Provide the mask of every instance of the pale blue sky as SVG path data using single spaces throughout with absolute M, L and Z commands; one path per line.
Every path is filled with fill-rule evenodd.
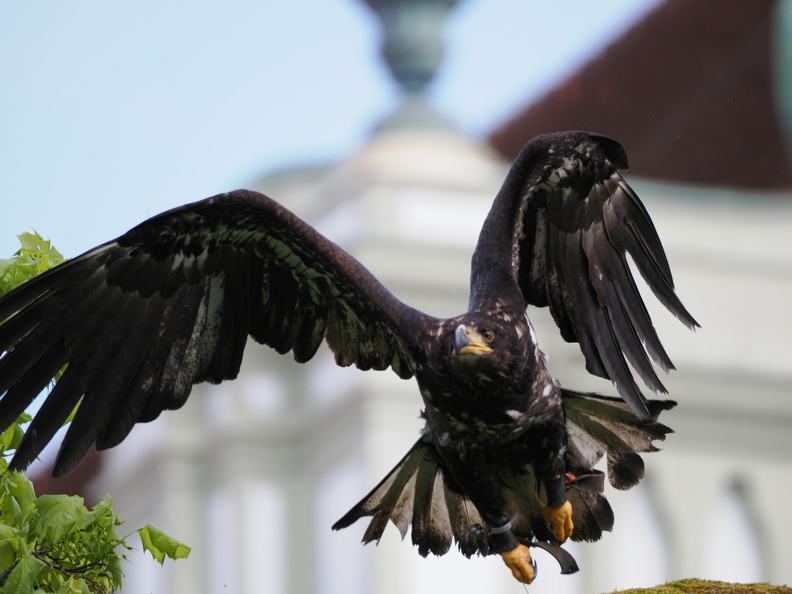
M 399 96 L 379 58 L 378 31 L 372 12 L 360 0 L 233 0 L 229 2 L 138 0 L 45 0 L 0 3 L 0 258 L 17 250 L 16 234 L 35 228 L 69 257 L 116 236 L 151 215 L 171 207 L 239 187 L 262 174 L 287 165 L 339 160 L 364 143 L 371 126 L 396 106 Z M 447 27 L 447 58 L 431 92 L 431 102 L 473 137 L 483 135 L 589 58 L 659 0 L 554 0 L 462 0 Z

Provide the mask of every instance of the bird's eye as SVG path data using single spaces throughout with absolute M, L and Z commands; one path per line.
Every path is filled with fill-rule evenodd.
M 491 330 L 484 330 L 481 334 L 482 339 L 486 342 L 491 342 L 494 338 L 494 332 Z

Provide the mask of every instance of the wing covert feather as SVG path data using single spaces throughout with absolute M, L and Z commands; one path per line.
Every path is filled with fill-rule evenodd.
M 0 371 L 0 424 L 6 428 L 65 365 L 69 366 L 31 424 L 12 465 L 24 469 L 42 450 L 81 398 L 82 402 L 64 441 L 54 472 L 59 476 L 76 464 L 94 442 L 102 449 L 122 442 L 136 422 L 153 420 L 162 410 L 182 407 L 194 384 L 236 378 L 248 336 L 302 362 L 309 360 L 326 339 L 339 364 L 378 369 L 393 368 L 403 379 L 412 376 L 410 348 L 401 329 L 407 324 L 419 327 L 424 315 L 398 302 L 360 263 L 279 204 L 258 193 L 240 190 L 167 211 L 150 219 L 125 234 L 43 274 L 0 299 Z

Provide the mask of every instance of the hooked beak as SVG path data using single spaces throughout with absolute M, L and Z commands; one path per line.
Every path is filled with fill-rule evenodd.
M 491 351 L 491 348 L 485 345 L 479 333 L 463 325 L 459 325 L 455 331 L 454 340 L 454 352 L 459 355 L 470 354 L 477 355 Z

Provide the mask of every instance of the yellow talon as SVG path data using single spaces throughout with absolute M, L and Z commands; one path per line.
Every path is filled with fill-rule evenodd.
M 523 583 L 530 584 L 535 577 L 529 550 L 525 545 L 520 544 L 514 549 L 501 553 L 502 558 L 504 562 L 510 569 L 514 578 Z
M 546 506 L 542 511 L 542 515 L 549 524 L 555 538 L 562 543 L 566 541 L 572 534 L 574 527 L 572 519 L 572 507 L 570 502 L 566 501 L 564 504 L 558 507 L 552 507 Z

